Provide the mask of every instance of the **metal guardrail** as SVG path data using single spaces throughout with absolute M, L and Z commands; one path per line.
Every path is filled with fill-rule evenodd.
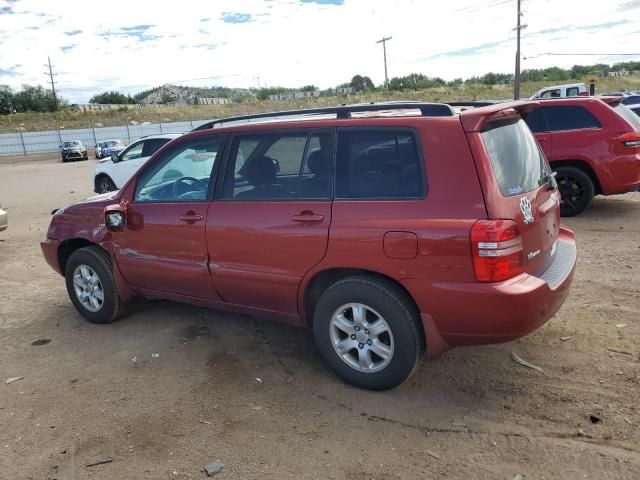
M 184 121 L 167 123 L 128 125 L 113 127 L 101 127 L 64 130 L 66 129 L 34 132 L 21 132 L 5 134 L 0 134 L 0 156 L 25 155 L 36 153 L 59 152 L 59 146 L 66 141 L 81 140 L 88 148 L 92 148 L 100 141 L 115 139 L 119 139 L 129 142 L 143 136 L 166 133 L 180 133 L 189 131 L 203 122 L 197 121 Z

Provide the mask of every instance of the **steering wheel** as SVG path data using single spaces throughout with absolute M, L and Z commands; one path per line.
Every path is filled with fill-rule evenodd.
M 197 191 L 206 191 L 207 185 L 202 181 L 194 177 L 184 176 L 174 181 L 172 189 L 173 198 L 178 198 L 182 195 L 188 192 Z M 188 189 L 182 190 L 180 187 L 183 183 Z

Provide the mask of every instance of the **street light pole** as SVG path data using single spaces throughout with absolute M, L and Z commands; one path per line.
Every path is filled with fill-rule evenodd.
M 382 43 L 383 47 L 384 62 L 385 78 L 385 86 L 387 90 L 389 89 L 388 78 L 387 62 L 386 47 L 386 42 L 392 39 L 392 37 L 383 37 L 382 39 L 376 42 L 377 44 Z

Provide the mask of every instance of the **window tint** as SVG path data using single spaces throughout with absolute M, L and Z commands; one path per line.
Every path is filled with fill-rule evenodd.
M 544 108 L 545 113 L 550 130 L 555 131 L 581 129 L 594 128 L 600 128 L 601 124 L 588 110 L 580 106 L 550 106 Z
M 223 145 L 223 137 L 215 137 L 194 140 L 178 146 L 164 154 L 139 176 L 134 201 L 141 202 L 180 202 L 205 200 L 207 196 L 210 178 L 214 164 Z
M 546 120 L 543 109 L 539 108 L 527 113 L 523 115 L 524 120 L 531 130 L 534 133 L 547 131 L 548 129 Z
M 328 198 L 330 193 L 330 170 L 333 146 L 332 133 L 309 133 L 303 132 L 287 134 L 268 134 L 236 137 L 233 144 L 226 169 L 222 198 L 244 200 L 271 200 L 301 198 Z
M 537 189 L 542 183 L 546 175 L 546 161 L 539 149 L 534 137 L 524 121 L 519 120 L 506 120 L 490 122 L 481 133 L 485 147 L 489 156 L 496 179 L 502 195 L 507 196 L 519 195 Z
M 412 198 L 424 196 L 426 187 L 421 171 L 417 144 L 413 135 L 408 132 L 377 130 L 346 130 L 339 133 L 336 167 L 336 198 Z
M 152 155 L 169 141 L 168 139 L 150 139 L 145 141 L 143 147 L 141 157 L 149 157 Z

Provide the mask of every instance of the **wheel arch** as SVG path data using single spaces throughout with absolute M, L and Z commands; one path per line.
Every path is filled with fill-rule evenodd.
M 584 160 L 580 159 L 563 159 L 561 160 L 555 160 L 549 162 L 552 169 L 554 170 L 561 167 L 571 167 L 579 169 L 588 175 L 593 183 L 596 196 L 603 193 L 599 178 L 590 163 Z
M 303 286 L 302 303 L 301 311 L 303 316 L 303 323 L 309 327 L 313 327 L 313 313 L 317 302 L 323 292 L 332 285 L 345 278 L 353 276 L 365 276 L 376 279 L 382 280 L 384 283 L 392 285 L 410 304 L 410 305 L 419 319 L 420 310 L 416 302 L 413 297 L 404 285 L 389 275 L 376 271 L 359 268 L 329 268 L 314 273 Z
M 115 186 L 115 183 L 108 173 L 104 172 L 100 172 L 95 175 L 94 180 L 94 191 L 98 192 L 97 191 L 98 187 L 98 183 L 102 178 L 106 178 L 112 182 Z
M 64 273 L 66 268 L 66 264 L 71 255 L 76 251 L 82 248 L 93 246 L 100 248 L 105 252 L 107 258 L 111 261 L 111 257 L 107 251 L 100 245 L 84 238 L 75 238 L 62 241 L 58 249 L 58 262 L 60 267 L 60 271 Z

